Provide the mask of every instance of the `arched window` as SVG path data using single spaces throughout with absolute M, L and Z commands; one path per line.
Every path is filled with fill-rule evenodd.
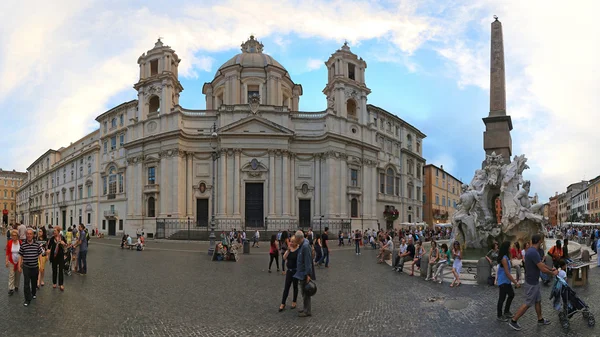
M 351 199 L 351 217 L 356 218 L 354 217 L 358 217 L 358 202 L 356 198 L 352 198 L 354 199 Z
M 149 103 L 149 112 L 152 113 L 160 113 L 160 101 L 159 97 L 155 96 L 154 96 L 150 98 Z
M 111 128 L 116 128 L 117 126 L 117 118 L 115 117 L 116 118 L 112 118 L 111 123 Z
M 91 165 L 92 164 L 88 163 L 88 174 L 91 174 Z
M 394 185 L 395 177 L 394 171 L 392 168 L 388 168 L 386 172 L 386 194 L 391 195 L 395 194 L 394 193 Z
M 409 133 L 407 136 L 407 148 L 412 151 L 412 137 Z
M 346 104 L 348 118 L 351 118 L 356 119 L 357 117 L 357 108 L 356 103 L 353 99 L 349 99 Z
M 116 169 L 113 165 L 109 170 L 108 189 L 109 190 L 108 193 L 111 194 L 116 194 L 117 188 L 117 178 Z
M 149 197 L 148 200 L 148 217 L 155 217 L 155 201 L 154 197 Z

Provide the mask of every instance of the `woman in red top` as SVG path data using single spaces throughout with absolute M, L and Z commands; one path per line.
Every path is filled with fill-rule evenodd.
M 280 272 L 278 259 L 279 253 L 279 251 L 276 238 L 276 235 L 272 235 L 270 242 L 270 252 L 269 250 L 270 259 L 268 272 L 271 273 L 271 269 L 272 263 L 275 259 L 277 270 L 277 272 Z
M 20 258 L 21 258 L 19 254 L 20 244 L 18 232 L 17 230 L 10 230 L 11 239 L 7 241 L 6 250 L 6 257 L 5 262 L 6 266 L 9 270 L 9 283 L 8 281 L 9 289 L 9 295 L 12 295 L 16 291 L 18 291 L 19 282 L 20 278 L 20 273 L 18 270 L 18 266 Z
M 513 246 L 510 250 L 511 265 L 516 269 L 516 275 L 517 275 L 516 279 L 517 283 L 520 283 L 521 273 L 521 266 L 523 262 L 523 258 L 519 242 L 515 242 Z

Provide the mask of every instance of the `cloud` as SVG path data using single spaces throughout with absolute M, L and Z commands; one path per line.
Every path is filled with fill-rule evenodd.
M 306 66 L 308 71 L 311 71 L 316 70 L 320 68 L 324 65 L 324 62 L 320 60 L 316 59 L 308 58 Z
M 369 40 L 376 40 L 387 46 L 374 61 L 404 63 L 411 72 L 431 72 L 415 56 L 419 50 L 433 51 L 446 66 L 440 75 L 455 80 L 459 88 L 476 87 L 486 91 L 489 86 L 489 32 L 492 14 L 498 14 L 504 26 L 508 113 L 513 117 L 513 152 L 527 154 L 531 168 L 526 175 L 543 198 L 563 189 L 570 183 L 600 173 L 600 158 L 594 154 L 594 147 L 600 140 L 597 128 L 600 122 L 599 106 L 600 66 L 596 57 L 600 52 L 599 28 L 595 23 L 595 14 L 600 5 L 590 0 L 578 2 L 578 6 L 549 6 L 542 0 L 499 2 L 490 0 L 465 2 L 422 1 L 288 0 L 276 1 L 228 0 L 217 2 L 183 1 L 177 6 L 154 0 L 141 3 L 80 1 L 60 1 L 8 2 L 0 13 L 0 75 L 0 110 L 6 123 L 0 124 L 0 145 L 8 151 L 0 160 L 1 167 L 25 168 L 49 147 L 58 148 L 84 135 L 96 126 L 93 119 L 112 105 L 111 98 L 124 93 L 135 95 L 131 88 L 138 75 L 136 59 L 160 37 L 181 56 L 180 76 L 195 78 L 203 72 L 213 71 L 215 52 L 230 50 L 237 52 L 240 43 L 252 32 L 259 38 L 271 37 L 282 50 L 292 51 L 289 36 L 341 42 L 346 39 L 353 45 Z M 443 153 L 433 153 L 434 160 L 452 172 L 465 166 L 476 167 L 483 157 L 451 163 L 451 159 L 461 157 L 461 146 Z M 461 128 L 458 120 L 456 125 L 447 125 L 443 132 L 455 132 Z M 308 59 L 307 68 L 317 67 L 317 59 Z
M 428 159 L 428 162 L 437 166 L 438 167 L 442 167 L 443 165 L 444 171 L 445 171 L 456 177 L 456 160 L 451 154 L 447 153 L 441 153 L 432 159 Z

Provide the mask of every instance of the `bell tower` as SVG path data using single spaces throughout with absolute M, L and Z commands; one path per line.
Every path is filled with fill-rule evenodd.
M 327 98 L 327 111 L 337 115 L 357 122 L 364 125 L 368 125 L 367 107 L 367 97 L 371 91 L 365 84 L 365 78 L 366 62 L 351 51 L 346 41 L 343 46 L 334 53 L 330 57 L 325 63 L 328 70 L 328 81 L 326 86 L 323 91 Z
M 160 37 L 155 44 L 154 48 L 143 54 L 138 58 L 138 62 L 140 69 L 139 81 L 133 86 L 138 92 L 138 99 L 139 119 L 142 120 L 162 114 L 168 114 L 174 106 L 179 105 L 180 92 L 184 89 L 178 79 L 178 67 L 180 60 L 174 50 L 163 44 Z

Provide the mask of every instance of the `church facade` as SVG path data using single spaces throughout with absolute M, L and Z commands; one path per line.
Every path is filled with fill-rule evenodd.
M 33 224 L 58 224 L 63 226 L 83 222 L 109 235 L 143 231 L 156 237 L 168 237 L 157 224 L 164 220 L 208 229 L 211 223 L 219 230 L 259 228 L 270 230 L 326 225 L 336 230 L 383 228 L 422 221 L 423 203 L 423 133 L 397 116 L 367 102 L 370 91 L 365 81 L 366 62 L 353 53 L 346 43 L 325 62 L 328 75 L 324 92 L 327 102 L 327 110 L 314 112 L 299 111 L 299 101 L 303 92 L 302 85 L 293 82 L 287 69 L 263 51 L 263 45 L 252 36 L 241 47 L 241 52 L 222 65 L 211 82 L 204 84 L 202 91 L 206 99 L 206 110 L 188 110 L 178 104 L 183 88 L 178 79 L 179 58 L 174 50 L 159 41 L 138 59 L 140 79 L 134 86 L 139 98 L 120 105 L 98 116 L 99 129 L 67 147 L 46 152 L 28 168 L 28 179 L 18 191 L 17 206 L 21 221 Z

